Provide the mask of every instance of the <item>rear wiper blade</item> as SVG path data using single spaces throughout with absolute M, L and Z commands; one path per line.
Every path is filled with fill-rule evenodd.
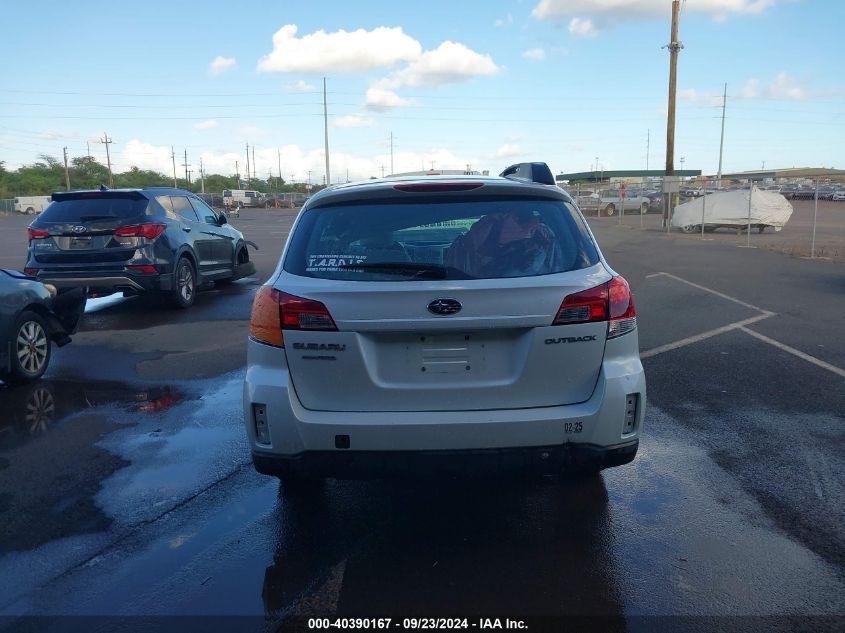
M 437 264 L 408 262 L 374 262 L 372 263 L 352 263 L 339 266 L 338 268 L 348 270 L 353 270 L 357 269 L 390 274 L 425 273 L 435 273 L 439 278 L 444 278 L 449 274 L 462 278 L 472 278 L 464 272 L 456 268 Z

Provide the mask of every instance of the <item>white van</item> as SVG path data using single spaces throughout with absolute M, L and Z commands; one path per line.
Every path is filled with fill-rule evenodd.
M 14 200 L 14 207 L 17 212 L 30 215 L 39 213 L 45 209 L 51 202 L 51 196 L 27 196 L 23 197 L 16 197 Z
M 233 206 L 249 207 L 251 208 L 267 206 L 264 194 L 253 190 L 223 190 L 224 203 L 226 198 L 230 198 Z

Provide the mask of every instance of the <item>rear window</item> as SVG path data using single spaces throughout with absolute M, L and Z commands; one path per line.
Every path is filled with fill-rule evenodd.
M 146 198 L 138 199 L 112 197 L 99 197 L 95 198 L 62 200 L 51 203 L 39 216 L 39 222 L 51 222 L 84 221 L 88 220 L 133 218 L 144 214 L 149 202 Z
M 295 275 L 338 280 L 389 281 L 416 279 L 487 279 L 547 275 L 589 267 L 598 262 L 598 253 L 576 210 L 565 201 L 521 198 L 447 202 L 358 204 L 323 207 L 306 212 L 297 226 L 283 269 Z

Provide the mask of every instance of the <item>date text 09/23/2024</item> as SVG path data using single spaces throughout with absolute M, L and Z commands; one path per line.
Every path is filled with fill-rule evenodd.
M 309 630 L 389 630 L 393 629 L 408 630 L 439 630 L 448 629 L 469 630 L 473 629 L 484 630 L 513 630 L 528 629 L 527 625 L 524 620 L 505 618 L 480 618 L 476 619 L 460 618 L 405 618 L 401 619 L 385 618 L 309 618 L 307 624 Z

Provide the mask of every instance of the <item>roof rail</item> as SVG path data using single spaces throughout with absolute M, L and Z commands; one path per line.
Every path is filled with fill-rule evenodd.
M 499 175 L 502 177 L 517 180 L 533 182 L 546 185 L 556 185 L 552 172 L 546 163 L 542 162 L 531 162 L 527 163 L 520 163 L 509 166 Z

